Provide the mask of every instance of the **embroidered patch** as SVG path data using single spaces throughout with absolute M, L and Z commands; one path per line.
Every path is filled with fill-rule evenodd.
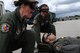
M 0 29 L 0 31 L 4 32 L 8 32 L 10 28 L 10 25 L 6 23 L 2 23 L 4 24 L 1 24 Z

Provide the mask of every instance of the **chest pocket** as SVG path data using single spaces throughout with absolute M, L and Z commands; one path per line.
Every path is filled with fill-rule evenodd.
M 41 21 L 41 27 L 45 27 L 49 26 L 50 22 L 50 21 L 49 17 L 44 17 Z

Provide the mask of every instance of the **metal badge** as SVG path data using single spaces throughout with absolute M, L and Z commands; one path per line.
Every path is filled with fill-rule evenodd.
M 23 23 L 22 28 L 23 32 L 25 29 L 25 25 Z
M 59 43 L 56 47 L 56 50 L 60 51 L 62 47 Z
M 18 36 L 21 32 L 21 30 L 19 29 L 17 29 L 16 33 Z

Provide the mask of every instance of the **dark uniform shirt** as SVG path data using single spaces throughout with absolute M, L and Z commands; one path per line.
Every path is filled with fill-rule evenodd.
M 4 47 L 7 48 L 8 42 L 7 41 L 8 41 L 8 39 L 11 40 L 11 41 L 15 39 L 16 40 L 19 39 L 20 36 L 22 35 L 22 32 L 25 30 L 25 27 L 23 23 L 20 18 L 22 18 L 20 16 L 18 7 L 14 12 L 11 12 L 12 13 L 6 14 L 0 17 L 0 51 L 3 50 L 1 48 L 3 48 L 4 49 Z M 4 46 L 5 43 L 6 45 Z M 8 37 L 10 37 L 10 39 Z M 7 40 L 5 40 L 7 38 Z M 7 36 L 9 36 L 7 37 Z
M 35 32 L 36 32 L 37 36 L 35 36 L 36 38 L 36 40 L 38 44 L 41 43 L 40 34 L 40 32 L 45 33 L 54 33 L 52 34 L 56 35 L 55 27 L 52 22 L 52 20 L 50 16 L 51 16 L 50 13 L 46 14 L 47 15 L 43 17 L 40 13 L 36 15 L 34 19 L 34 20 L 33 24 L 34 23 L 33 27 L 32 27 Z

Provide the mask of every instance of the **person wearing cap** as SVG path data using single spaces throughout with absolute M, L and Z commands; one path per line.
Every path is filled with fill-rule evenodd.
M 15 3 L 15 6 L 17 6 L 16 10 L 7 14 L 6 14 L 2 16 L 0 16 L 0 53 L 12 53 L 12 51 L 14 51 L 20 48 L 22 48 L 22 49 L 21 53 L 34 53 L 35 38 L 36 33 L 35 32 L 31 30 L 27 30 L 26 27 L 25 21 L 23 20 L 30 19 L 32 15 L 32 14 L 37 6 L 38 1 L 34 0 L 19 0 L 13 3 Z
M 39 14 L 36 15 L 33 22 L 34 23 L 33 27 L 32 27 L 34 31 L 36 32 L 37 36 L 35 36 L 36 40 L 38 44 L 41 43 L 40 32 L 42 32 L 42 33 L 51 33 L 53 35 L 49 36 L 50 37 L 52 36 L 52 37 L 54 36 L 55 38 L 54 39 L 56 38 L 56 31 L 55 31 L 55 26 L 53 25 L 53 22 L 52 19 L 50 18 L 51 13 L 49 12 L 49 8 L 47 4 L 43 4 L 39 7 Z M 47 36 L 46 37 L 47 37 Z M 49 38 L 50 39 L 50 38 Z M 52 39 L 52 38 L 51 39 Z M 46 40 L 47 40 L 47 39 Z

